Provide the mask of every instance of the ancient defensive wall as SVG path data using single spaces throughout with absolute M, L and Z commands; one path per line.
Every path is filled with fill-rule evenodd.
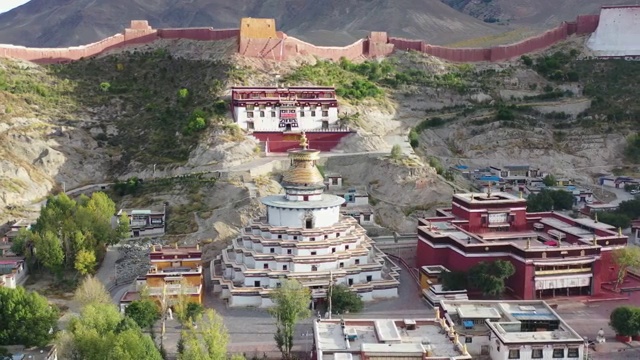
M 277 30 L 274 19 L 242 18 L 239 29 L 192 28 L 170 29 L 153 29 L 147 21 L 135 20 L 121 33 L 91 44 L 66 48 L 33 48 L 10 45 L 0 45 L 0 57 L 17 58 L 43 64 L 57 63 L 73 61 L 94 56 L 114 49 L 153 42 L 159 39 L 186 39 L 202 41 L 213 41 L 233 38 L 237 38 L 239 55 L 281 61 L 301 55 L 309 55 L 324 59 L 338 60 L 342 57 L 352 60 L 387 56 L 397 50 L 413 50 L 454 62 L 496 62 L 508 60 L 532 52 L 544 49 L 575 34 L 582 35 L 593 33 L 598 25 L 600 15 L 586 15 L 577 17 L 576 21 L 563 23 L 541 34 L 516 43 L 485 48 L 455 48 L 432 45 L 420 40 L 411 40 L 388 36 L 387 32 L 371 32 L 368 37 L 357 41 L 348 46 L 338 47 L 317 46 L 289 36 Z

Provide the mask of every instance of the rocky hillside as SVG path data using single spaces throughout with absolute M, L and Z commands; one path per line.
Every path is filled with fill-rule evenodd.
M 151 2 L 144 0 L 32 0 L 21 7 L 0 15 L 0 42 L 30 46 L 51 47 L 78 45 L 93 42 L 122 31 L 133 19 L 147 19 L 155 28 L 195 27 L 237 28 L 241 17 L 266 17 L 275 18 L 279 29 L 291 35 L 322 45 L 334 45 L 351 43 L 372 31 L 387 31 L 396 36 L 423 39 L 439 44 L 463 40 L 472 37 L 483 36 L 505 31 L 504 27 L 493 26 L 451 8 L 437 0 L 339 0 L 311 1 L 283 0 L 279 1 L 243 0 L 232 2 L 221 0 L 196 0 L 188 1 L 158 0 Z
M 145 179 L 225 169 L 244 163 L 245 171 L 265 164 L 266 159 L 256 160 L 260 147 L 230 122 L 228 110 L 229 87 L 235 84 L 270 85 L 274 72 L 279 72 L 286 83 L 295 84 L 336 85 L 341 98 L 342 122 L 359 130 L 357 134 L 344 141 L 339 150 L 346 152 L 378 152 L 385 155 L 394 143 L 406 144 L 407 156 L 396 161 L 379 154 L 365 159 L 347 156 L 327 159 L 327 170 L 344 174 L 350 184 L 368 187 L 382 224 L 400 231 L 410 231 L 415 225 L 415 217 L 448 200 L 453 188 L 443 182 L 448 165 L 462 163 L 473 166 L 515 164 L 528 164 L 588 182 L 595 173 L 624 165 L 625 138 L 638 129 L 638 67 L 629 62 L 586 60 L 581 37 L 543 53 L 502 64 L 457 65 L 412 52 L 397 54 L 386 60 L 356 64 L 346 61 L 334 63 L 302 57 L 283 64 L 240 58 L 233 54 L 234 42 L 164 41 L 69 64 L 41 67 L 29 63 L 4 60 L 0 64 L 0 150 L 2 157 L 0 171 L 2 217 L 7 220 L 20 216 L 22 206 L 45 196 L 50 191 L 138 176 Z M 237 181 L 183 183 L 165 182 L 119 200 L 122 206 L 159 206 L 168 201 L 172 214 L 171 234 L 189 237 L 231 237 L 240 225 L 259 211 L 255 192 L 270 193 L 281 191 L 273 181 L 277 176 L 252 185 Z
M 440 0 L 453 8 L 489 23 L 510 24 L 515 27 L 549 28 L 563 21 L 574 21 L 577 15 L 590 14 L 597 14 L 602 5 L 636 5 L 638 1 L 630 0 L 566 0 L 562 1 L 546 0 L 531 1 L 527 0 Z

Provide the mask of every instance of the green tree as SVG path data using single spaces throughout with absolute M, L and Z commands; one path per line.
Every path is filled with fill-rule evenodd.
M 227 359 L 227 347 L 229 340 L 229 335 L 221 317 L 213 309 L 208 309 L 196 321 L 196 327 L 192 324 L 187 324 L 186 329 L 182 331 L 182 351 L 179 355 L 178 360 L 223 360 Z
M 13 239 L 11 247 L 11 251 L 18 256 L 26 256 L 26 250 L 27 244 L 31 241 L 32 233 L 28 230 L 24 228 L 20 228 L 15 238 Z
M 469 285 L 474 288 L 482 291 L 484 296 L 499 296 L 505 291 L 505 280 L 507 279 L 515 273 L 515 268 L 511 262 L 502 260 L 495 260 L 497 261 L 485 262 L 480 262 L 469 269 L 468 274 Z
M 95 253 L 91 250 L 86 250 L 84 249 L 79 251 L 76 255 L 75 264 L 75 268 L 80 274 L 85 275 L 92 274 L 94 271 L 97 264 Z
M 198 318 L 202 315 L 204 311 L 204 307 L 201 304 L 193 302 L 189 302 L 186 307 L 186 317 L 188 321 L 192 321 Z
M 124 239 L 130 237 L 130 227 L 128 214 L 126 212 L 122 212 L 118 220 L 118 226 L 117 230 L 118 236 L 122 239 Z
M 72 318 L 66 331 L 64 331 L 59 340 L 62 358 L 74 360 L 113 360 L 120 359 L 133 360 L 137 359 L 146 360 L 162 360 L 161 356 L 150 337 L 143 334 L 139 327 L 132 320 L 123 317 L 114 304 L 89 304 L 82 309 L 80 317 Z
M 530 194 L 527 199 L 527 212 L 541 212 L 548 211 L 552 209 L 554 205 L 553 199 L 548 191 L 544 190 L 537 194 Z
M 622 283 L 627 272 L 628 268 L 640 267 L 640 248 L 633 246 L 626 246 L 626 247 L 619 249 L 614 250 L 612 254 L 613 260 L 618 267 L 617 279 L 614 288 L 617 289 Z
M 603 211 L 598 213 L 598 220 L 606 224 L 612 225 L 617 228 L 621 228 L 623 229 L 629 227 L 631 223 L 631 219 L 626 215 L 617 211 L 615 212 Z
M 43 346 L 49 343 L 53 338 L 53 334 L 49 331 L 55 329 L 59 314 L 57 308 L 49 305 L 46 298 L 34 292 L 27 292 L 24 288 L 20 286 L 14 289 L 6 287 L 0 287 L 0 337 L 0 345 L 23 345 L 27 347 L 36 346 Z
M 400 159 L 402 156 L 402 150 L 400 146 L 401 145 L 396 144 L 392 147 L 390 155 L 392 159 Z
M 293 345 L 293 337 L 295 326 L 300 319 L 310 316 L 309 304 L 311 298 L 309 289 L 305 287 L 299 282 L 295 280 L 283 280 L 280 287 L 274 290 L 271 295 L 271 299 L 275 305 L 270 310 L 271 314 L 276 318 L 276 333 L 274 337 L 278 348 L 281 352 L 285 360 L 291 358 L 291 352 Z
M 548 174 L 543 178 L 543 182 L 545 186 L 550 187 L 556 186 L 557 181 L 554 175 Z
M 635 219 L 640 217 L 640 199 L 635 199 L 624 201 L 619 204 L 617 212 L 626 216 L 631 219 Z
M 133 301 L 125 310 L 125 315 L 129 317 L 135 321 L 141 328 L 148 328 L 152 326 L 156 321 L 160 319 L 160 310 L 157 304 L 153 301 L 149 299 L 145 299 Z
M 640 331 L 640 308 L 627 306 L 622 306 L 613 310 L 610 316 L 610 325 L 618 335 L 627 336 L 632 336 L 637 335 Z
M 462 290 L 467 289 L 468 285 L 468 274 L 463 271 L 449 271 L 441 273 L 441 283 L 445 291 L 451 291 Z
M 627 138 L 627 142 L 624 150 L 624 154 L 627 160 L 633 163 L 640 163 L 640 132 L 632 135 Z
M 46 231 L 42 236 L 35 236 L 35 252 L 37 260 L 44 266 L 52 272 L 59 274 L 64 260 L 64 255 L 60 241 L 56 235 L 50 231 Z
M 83 306 L 91 304 L 112 304 L 112 298 L 100 280 L 92 276 L 87 276 L 82 281 L 80 285 L 76 288 L 73 299 Z
M 350 290 L 348 286 L 342 285 L 332 286 L 330 295 L 331 299 L 332 307 L 332 312 L 335 314 L 343 314 L 346 312 L 358 312 L 362 310 L 364 306 L 363 300 L 361 298 L 358 294 Z
M 553 202 L 553 210 L 568 210 L 572 209 L 575 201 L 575 199 L 572 193 L 568 191 L 562 190 L 549 191 L 549 194 Z M 547 191 L 546 189 L 542 191 Z

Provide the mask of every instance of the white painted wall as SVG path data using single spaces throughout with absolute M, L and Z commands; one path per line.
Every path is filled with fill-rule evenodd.
M 286 209 L 267 206 L 269 224 L 273 226 L 279 226 L 297 228 L 304 228 L 307 209 Z M 339 221 L 340 213 L 340 206 L 334 206 L 334 207 L 315 209 L 311 209 L 314 219 L 314 226 L 315 228 L 332 226 Z
M 234 107 L 234 117 L 238 125 L 243 129 L 248 129 L 247 124 L 247 120 L 253 120 L 254 126 L 254 130 L 273 131 L 281 131 L 285 129 L 279 127 L 280 117 L 280 107 L 266 107 L 262 110 L 255 108 L 252 110 L 247 110 L 246 107 Z M 322 111 L 321 107 L 296 107 L 296 114 L 298 123 L 298 127 L 293 130 L 309 130 L 322 129 L 322 120 L 327 120 L 330 127 L 335 126 L 338 121 L 338 107 L 329 107 L 327 116 L 322 116 Z M 249 118 L 248 115 L 249 111 L 253 113 L 253 117 Z M 304 116 L 301 116 L 301 111 L 304 111 Z
M 520 360 L 538 360 L 541 358 L 534 359 L 532 356 L 532 345 L 514 345 L 510 347 L 500 343 L 499 350 L 496 343 L 497 339 L 494 337 L 490 344 L 490 352 L 492 360 L 509 360 L 509 350 L 511 349 L 520 350 Z M 578 357 L 568 358 L 568 348 L 566 348 L 561 344 L 553 345 L 564 350 L 564 357 L 558 358 L 553 358 L 553 346 L 549 344 L 550 345 L 544 345 L 543 350 L 543 360 L 555 360 L 559 359 L 570 360 L 576 360 L 583 359 L 584 345 L 569 345 L 569 348 L 579 348 L 579 352 Z

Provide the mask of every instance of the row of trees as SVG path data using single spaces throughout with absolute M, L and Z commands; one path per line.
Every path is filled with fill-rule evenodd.
M 443 273 L 441 280 L 444 290 L 461 290 L 469 288 L 475 289 L 481 291 L 484 296 L 488 296 L 497 297 L 504 293 L 505 287 L 505 280 L 512 276 L 515 272 L 515 268 L 511 262 L 502 260 L 488 262 L 482 261 L 473 266 L 467 271 L 453 271 Z
M 537 194 L 530 194 L 527 198 L 527 210 L 531 212 L 540 212 L 554 210 L 571 210 L 574 204 L 574 197 L 571 192 L 563 190 L 548 190 L 544 189 Z
M 123 213 L 120 219 L 118 227 L 113 228 L 111 222 L 116 210 L 115 204 L 104 192 L 95 192 L 90 198 L 83 195 L 76 201 L 71 199 L 64 193 L 49 197 L 34 226 L 29 230 L 21 229 L 12 245 L 12 251 L 19 255 L 27 257 L 31 264 L 42 266 L 48 270 L 60 276 L 66 270 L 75 270 L 84 275 L 93 273 L 98 261 L 103 255 L 107 245 L 115 244 L 128 235 L 129 231 L 129 223 L 127 215 Z

